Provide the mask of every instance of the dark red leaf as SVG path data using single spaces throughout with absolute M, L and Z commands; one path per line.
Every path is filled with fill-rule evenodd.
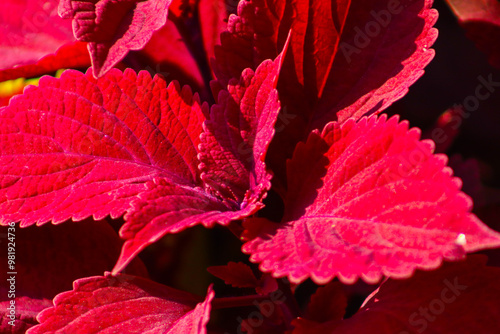
M 446 1 L 458 19 L 460 24 L 465 30 L 468 37 L 476 44 L 477 48 L 484 52 L 488 55 L 490 64 L 500 69 L 500 45 L 498 42 L 500 38 L 500 4 L 498 0 L 446 0 Z
M 277 127 L 278 131 L 271 147 L 268 162 L 276 174 L 275 179 L 276 186 L 285 188 L 284 161 L 290 157 L 297 142 L 305 139 L 310 130 L 323 128 L 326 123 L 335 120 L 342 122 L 352 116 L 359 118 L 365 114 L 378 113 L 405 94 L 410 86 L 423 74 L 423 69 L 430 61 L 435 53 L 430 48 L 437 36 L 437 31 L 432 28 L 437 18 L 437 12 L 431 9 L 432 0 L 377 1 L 373 0 L 324 2 L 299 0 L 294 2 L 275 0 L 250 0 L 240 2 L 237 16 L 229 17 L 228 32 L 221 34 L 221 46 L 215 50 L 216 58 L 214 67 L 217 77 L 223 84 L 247 67 L 254 68 L 263 59 L 273 57 L 284 43 L 289 30 L 292 30 L 290 50 L 286 56 L 278 88 L 283 108 Z
M 396 333 L 402 334 L 411 333 L 422 333 L 426 332 L 438 334 L 457 333 L 455 334 L 476 333 L 495 334 L 500 325 L 498 315 L 500 311 L 498 300 L 500 296 L 500 289 L 498 285 L 499 268 L 485 266 L 486 258 L 481 256 L 472 256 L 463 262 L 453 263 L 446 263 L 438 270 L 428 272 L 418 271 L 413 278 L 406 280 L 388 280 L 366 301 L 360 311 L 349 319 L 327 323 L 314 328 L 316 324 L 309 322 L 295 321 L 296 328 L 303 327 L 304 331 L 295 330 L 294 333 L 333 333 L 337 334 L 350 333 L 371 333 L 375 334 Z
M 232 287 L 247 288 L 245 287 L 256 288 L 259 284 L 259 280 L 255 276 L 251 268 L 247 265 L 241 262 L 236 263 L 234 262 L 230 262 L 226 265 L 220 266 L 213 266 L 206 269 L 213 275 L 225 281 L 225 283 L 234 286 Z
M 61 0 L 59 6 L 59 13 L 62 18 L 73 19 L 73 33 L 77 40 L 87 42 L 90 55 L 92 60 L 93 72 L 96 77 L 102 76 L 107 72 L 126 55 L 129 50 L 138 50 L 144 47 L 151 37 L 153 33 L 164 25 L 167 19 L 167 13 L 171 0 L 147 0 L 143 1 L 131 0 L 116 1 L 112 0 Z
M 88 333 L 109 333 L 113 332 L 124 333 L 145 333 L 202 334 L 206 333 L 206 325 L 209 319 L 210 309 L 210 303 L 215 295 L 210 287 L 205 301 L 199 303 L 199 298 L 186 292 L 176 290 L 145 279 L 126 275 L 111 276 L 107 273 L 105 277 L 99 276 L 80 279 L 74 282 L 73 291 L 65 292 L 60 294 L 54 298 L 54 307 L 42 311 L 37 318 L 41 324 L 30 329 L 27 333 L 31 334 L 42 333 L 51 333 L 57 331 L 69 333 L 83 332 Z
M 437 12 L 431 8 L 432 0 L 412 0 L 392 1 L 363 0 L 352 2 L 339 46 L 322 98 L 314 114 L 312 123 L 309 129 L 321 128 L 328 122 L 336 119 L 342 123 L 350 117 L 359 118 L 365 114 L 378 113 L 405 95 L 409 87 L 424 73 L 423 69 L 432 60 L 434 53 L 431 47 L 437 36 L 437 30 L 433 28 L 438 16 Z
M 321 323 L 330 321 L 343 319 L 347 305 L 347 297 L 340 282 L 336 281 L 332 281 L 325 286 L 319 287 L 311 297 L 311 299 L 304 314 L 304 317 L 309 320 Z
M 40 311 L 53 305 L 51 300 L 47 299 L 37 299 L 23 296 L 10 300 L 0 301 L 0 332 L 4 334 L 25 334 L 29 328 L 37 324 L 36 317 Z M 0 289 L 2 296 L 7 296 L 9 290 Z M 15 304 L 11 304 L 11 300 L 15 302 Z
M 272 272 L 275 277 L 286 276 L 294 283 L 299 283 L 310 277 L 317 283 L 325 283 L 337 276 L 342 282 L 351 283 L 360 277 L 367 282 L 377 282 L 383 275 L 402 278 L 411 276 L 416 268 L 433 269 L 440 265 L 442 259 L 457 260 L 462 258 L 465 252 L 500 246 L 500 234 L 489 229 L 471 212 L 472 200 L 460 191 L 461 181 L 453 177 L 444 156 L 432 154 L 433 144 L 428 141 L 419 141 L 420 131 L 416 129 L 408 130 L 408 122 L 398 123 L 398 118 L 374 117 L 360 119 L 358 123 L 351 119 L 342 125 L 331 123 L 325 127 L 321 135 L 314 131 L 306 143 L 298 145 L 293 158 L 288 164 L 288 195 L 285 202 L 285 213 L 281 225 L 251 218 L 244 224 L 248 229 L 247 238 L 252 239 L 243 246 L 243 252 L 252 254 L 251 261 L 260 263 L 261 271 Z
M 15 314 L 16 318 L 14 328 L 7 324 L 10 320 L 8 307 L 10 302 L 8 284 L 2 284 L 0 291 L 0 332 L 10 333 L 10 329 L 16 333 L 25 333 L 27 328 L 37 324 L 36 316 L 42 309 L 52 306 L 52 300 L 56 294 L 71 288 L 74 280 L 81 277 L 100 274 L 112 268 L 120 251 L 122 242 L 111 226 L 106 221 L 98 222 L 88 220 L 82 222 L 65 224 L 56 226 L 49 224 L 39 227 L 33 226 L 21 229 L 15 228 L 14 232 L 3 226 L 0 227 L 0 245 L 7 247 L 7 237 L 15 236 L 15 264 L 13 272 L 15 272 Z M 148 275 L 142 263 L 135 261 L 127 268 L 127 272 L 143 276 Z M 5 269 L 0 277 L 4 283 L 11 275 Z M 1 252 L 0 261 L 7 264 L 7 252 Z
M 13 0 L 5 0 L 0 3 L 0 33 L 3 37 L 0 43 L 0 48 L 2 56 L 0 60 L 0 70 L 8 69 L 18 65 L 24 65 L 33 64 L 48 54 L 52 54 L 63 45 L 75 41 L 71 33 L 70 23 L 58 17 L 57 12 L 57 0 L 40 1 L 36 0 L 17 1 Z
M 167 20 L 166 24 L 152 35 L 150 40 L 138 54 L 142 57 L 146 57 L 151 67 L 149 72 L 154 72 L 163 75 L 168 81 L 172 81 L 172 77 L 180 81 L 190 83 L 195 91 L 201 90 L 204 85 L 203 78 L 199 67 L 174 22 Z M 140 62 L 141 65 L 145 62 Z

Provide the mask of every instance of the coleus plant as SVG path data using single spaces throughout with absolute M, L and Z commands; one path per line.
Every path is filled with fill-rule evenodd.
M 13 285 L 2 288 L 2 331 L 16 333 L 221 333 L 225 331 L 255 333 L 493 333 L 499 326 L 499 268 L 487 265 L 485 256 L 465 254 L 500 245 L 500 235 L 473 215 L 471 198 L 460 191 L 463 182 L 452 174 L 444 154 L 434 154 L 434 142 L 420 139 L 420 131 L 397 117 L 380 114 L 405 94 L 434 56 L 436 11 L 431 0 L 383 0 L 335 1 L 244 0 L 234 4 L 219 0 L 73 1 L 7 0 L 0 5 L 3 57 L 0 62 L 0 80 L 37 76 L 70 67 L 58 77 L 44 76 L 0 109 L 0 222 L 6 232 L 15 231 L 15 300 L 7 296 Z M 155 282 L 137 256 L 149 246 L 196 225 L 227 228 L 242 241 L 241 250 L 255 264 L 235 262 L 208 268 L 209 273 L 250 294 L 220 297 L 210 284 L 205 298 Z M 500 8 L 495 0 L 472 1 L 476 7 L 449 0 L 462 23 L 472 16 L 498 30 L 500 10 L 481 13 L 480 8 Z M 346 316 L 348 285 L 361 281 L 378 285 L 355 314 Z M 300 306 L 295 295 L 309 278 L 319 288 Z M 497 65 L 498 49 L 489 47 L 491 63 Z M 233 315 L 239 322 L 230 330 L 224 324 Z M 165 73 L 154 76 L 140 68 Z M 448 111 L 449 118 L 461 115 L 456 111 Z M 438 121 L 436 129 L 450 130 Z M 250 314 L 244 306 L 257 307 Z

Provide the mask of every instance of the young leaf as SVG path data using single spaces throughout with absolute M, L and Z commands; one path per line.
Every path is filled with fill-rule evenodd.
M 458 19 L 460 24 L 465 30 L 468 37 L 476 44 L 477 48 L 484 52 L 488 55 L 490 64 L 500 69 L 500 46 L 498 42 L 500 35 L 500 3 L 496 0 L 446 0 L 446 1 Z
M 58 17 L 57 12 L 57 1 L 53 1 L 41 2 L 37 0 L 29 0 L 21 2 L 12 0 L 5 0 L 0 3 L 0 32 L 3 36 L 0 47 L 2 56 L 0 60 L 0 69 L 10 68 L 17 65 L 33 64 L 41 58 L 56 51 L 60 47 L 66 44 L 74 41 L 69 22 L 65 21 Z
M 500 324 L 498 316 L 500 309 L 498 301 L 500 294 L 498 283 L 499 268 L 486 266 L 486 258 L 482 256 L 472 256 L 463 262 L 453 263 L 446 263 L 438 270 L 427 272 L 417 272 L 414 277 L 407 280 L 389 280 L 383 283 L 379 289 L 367 299 L 359 312 L 349 319 L 328 322 L 320 325 L 300 320 L 293 321 L 296 327 L 293 333 L 334 333 L 338 334 L 351 333 L 372 333 L 376 334 L 393 333 L 422 333 L 426 332 L 439 334 L 456 333 L 495 333 Z M 301 327 L 306 330 L 300 332 Z
M 59 15 L 64 18 L 73 20 L 73 32 L 76 39 L 87 43 L 92 62 L 94 75 L 98 78 L 107 72 L 126 55 L 129 50 L 140 50 L 148 41 L 154 32 L 160 28 L 166 23 L 168 10 L 171 0 L 148 0 L 144 1 L 128 0 L 121 1 L 105 0 L 86 0 L 82 1 L 72 0 L 61 0 L 59 6 Z
M 54 298 L 54 307 L 42 311 L 37 318 L 40 324 L 28 330 L 27 334 L 51 333 L 57 331 L 71 333 L 81 332 L 92 333 L 97 331 L 127 333 L 163 333 L 182 334 L 186 333 L 195 334 L 205 334 L 211 308 L 210 303 L 214 296 L 213 290 L 210 286 L 205 301 L 200 302 L 197 297 L 186 292 L 176 290 L 142 278 L 125 275 L 112 276 L 108 273 L 104 276 L 99 276 L 84 278 L 75 281 L 73 291 L 65 292 L 60 294 Z
M 213 106 L 207 119 L 203 125 L 204 130 L 200 137 L 199 152 L 201 182 L 188 186 L 172 182 L 165 178 L 157 178 L 147 184 L 147 190 L 140 194 L 138 199 L 125 217 L 126 223 L 120 232 L 121 237 L 127 240 L 125 244 L 120 258 L 113 272 L 121 270 L 138 252 L 168 233 L 175 233 L 200 223 L 209 228 L 217 223 L 225 225 L 231 221 L 243 218 L 254 213 L 263 206 L 262 201 L 270 187 L 271 174 L 267 172 L 264 160 L 267 149 L 274 133 L 274 125 L 280 107 L 275 87 L 281 63 L 281 55 L 274 62 L 269 60 L 262 63 L 255 73 L 250 70 L 244 71 L 239 81 L 232 81 L 227 91 L 220 91 L 218 103 Z
M 342 125 L 331 123 L 325 127 L 321 136 L 316 132 L 312 133 L 305 144 L 298 145 L 293 158 L 288 164 L 288 195 L 285 202 L 285 213 L 281 225 L 251 218 L 244 224 L 248 229 L 247 238 L 252 239 L 243 246 L 243 252 L 251 254 L 252 262 L 259 262 L 261 270 L 273 273 L 275 277 L 288 276 L 291 282 L 299 283 L 310 277 L 317 283 L 326 283 L 336 276 L 345 283 L 352 283 L 359 277 L 368 282 L 377 282 L 383 275 L 401 278 L 410 277 L 416 268 L 433 269 L 440 265 L 442 259 L 456 260 L 462 258 L 465 252 L 500 246 L 500 235 L 486 227 L 477 217 L 470 213 L 472 203 L 469 197 L 460 192 L 461 180 L 452 177 L 444 156 L 432 154 L 432 142 L 419 140 L 419 129 L 408 130 L 408 122 L 398 123 L 397 116 L 387 120 L 384 115 L 378 119 L 374 116 L 356 122 L 352 119 Z

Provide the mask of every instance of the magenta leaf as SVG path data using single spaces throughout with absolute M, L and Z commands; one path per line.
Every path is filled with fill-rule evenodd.
M 243 68 L 256 66 L 262 58 L 272 57 L 284 43 L 288 30 L 293 29 L 289 51 L 285 59 L 278 89 L 283 108 L 278 125 L 279 130 L 271 146 L 268 162 L 276 174 L 274 183 L 285 188 L 284 162 L 290 157 L 297 142 L 305 140 L 310 130 L 323 128 L 328 122 L 336 120 L 343 122 L 351 116 L 358 118 L 366 114 L 378 113 L 405 95 L 409 88 L 423 73 L 423 69 L 433 57 L 434 51 L 430 48 L 438 35 L 433 26 L 437 18 L 437 12 L 431 8 L 432 0 L 379 1 L 371 0 L 353 2 L 341 0 L 330 3 L 311 1 L 298 1 L 293 3 L 277 0 L 251 0 L 239 2 L 238 16 L 231 16 L 228 23 L 228 32 L 221 34 L 221 47 L 216 49 L 215 74 L 223 83 Z
M 276 81 L 278 72 L 281 65 L 281 55 L 274 62 L 266 61 L 261 64 L 255 73 L 250 68 L 243 72 L 239 81 L 231 80 L 226 91 L 219 91 L 217 104 L 212 107 L 209 119 L 204 123 L 204 133 L 201 138 L 200 167 L 203 181 L 207 184 L 212 192 L 228 199 L 232 199 L 237 202 L 250 203 L 256 198 L 261 198 L 270 187 L 271 176 L 266 170 L 264 159 L 270 141 L 274 134 L 274 126 L 280 106 L 276 89 Z
M 488 55 L 490 64 L 500 69 L 500 47 L 498 41 L 500 37 L 500 3 L 496 0 L 446 0 L 446 1 L 458 19 L 460 24 L 465 30 L 468 37 L 476 44 L 477 48 L 484 52 Z
M 325 127 L 321 135 L 313 131 L 306 143 L 298 145 L 293 158 L 288 164 L 288 196 L 285 200 L 285 213 L 281 225 L 252 218 L 246 222 L 248 242 L 243 246 L 243 252 L 251 254 L 252 262 L 259 262 L 261 270 L 273 273 L 274 277 L 287 276 L 293 283 L 299 283 L 310 277 L 317 283 L 325 283 L 336 277 L 346 283 L 351 283 L 360 277 L 367 282 L 378 282 L 383 275 L 407 279 L 416 268 L 432 269 L 438 267 L 443 259 L 460 260 L 466 252 L 500 246 L 500 235 L 486 227 L 477 217 L 470 213 L 473 201 L 460 191 L 461 181 L 452 177 L 452 170 L 446 166 L 446 157 L 432 154 L 433 144 L 429 141 L 419 141 L 419 129 L 408 130 L 408 122 L 398 123 L 397 116 L 387 120 L 385 116 L 378 118 L 374 116 L 356 122 L 352 119 L 342 125 L 331 123 Z
M 99 276 L 84 278 L 75 281 L 73 291 L 61 293 L 54 298 L 54 307 L 42 311 L 37 318 L 41 324 L 30 329 L 27 333 L 31 334 L 59 332 L 73 333 L 82 332 L 88 333 L 107 332 L 130 333 L 183 333 L 201 334 L 206 333 L 206 325 L 209 319 L 210 309 L 210 303 L 215 294 L 210 286 L 205 301 L 200 302 L 199 298 L 186 292 L 176 290 L 142 278 L 120 274 L 112 277 L 108 272 L 105 276 Z
M 87 42 L 90 55 L 92 60 L 93 72 L 96 77 L 102 76 L 107 72 L 126 55 L 129 50 L 140 50 L 148 41 L 154 32 L 160 28 L 166 23 L 168 10 L 171 0 L 147 0 L 143 1 L 131 0 L 114 1 L 110 0 L 86 0 L 82 1 L 70 0 L 61 0 L 59 6 L 59 14 L 64 18 L 73 19 L 73 33 L 77 40 Z
M 453 263 L 446 263 L 438 270 L 427 272 L 417 272 L 414 277 L 407 280 L 389 280 L 383 283 L 379 289 L 367 299 L 359 312 L 347 320 L 333 321 L 320 325 L 307 322 L 301 324 L 302 320 L 295 321 L 296 329 L 306 325 L 307 330 L 302 332 L 295 329 L 294 333 L 369 333 L 379 334 L 390 333 L 422 333 L 426 332 L 439 334 L 456 333 L 494 333 L 500 325 L 497 315 L 500 311 L 498 300 L 500 293 L 498 285 L 499 268 L 486 266 L 486 257 L 480 256 L 472 256 L 463 262 Z

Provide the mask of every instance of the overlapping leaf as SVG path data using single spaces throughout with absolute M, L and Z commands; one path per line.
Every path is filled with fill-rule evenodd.
M 194 183 L 199 177 L 197 173 L 196 147 L 203 119 L 200 103 L 187 87 L 182 89 L 174 82 L 167 87 L 162 79 L 152 79 L 146 72 L 137 76 L 130 69 L 123 74 L 116 70 L 100 80 L 94 80 L 89 72 L 85 75 L 75 71 L 66 71 L 60 79 L 44 77 L 40 80 L 39 87 L 28 87 L 23 95 L 15 97 L 0 113 L 0 162 L 1 168 L 0 211 L 2 221 L 21 221 L 22 226 L 44 223 L 51 220 L 56 223 L 69 219 L 81 220 L 92 215 L 98 220 L 109 214 L 113 217 L 121 216 L 130 206 L 131 199 L 146 189 L 145 183 L 155 177 L 162 176 L 179 183 Z
M 472 203 L 466 195 L 460 192 L 461 180 L 452 177 L 451 169 L 445 166 L 446 157 L 432 154 L 432 142 L 420 141 L 418 129 L 408 130 L 407 122 L 398 123 L 396 116 L 387 121 L 385 116 L 377 117 L 362 118 L 358 123 L 351 119 L 343 125 L 331 122 L 320 135 L 313 131 L 306 144 L 299 144 L 288 166 L 288 179 L 289 189 L 283 221 L 280 225 L 254 218 L 247 221 L 247 238 L 254 238 L 243 246 L 243 251 L 252 254 L 251 260 L 260 263 L 261 270 L 280 276 L 288 276 L 291 281 L 298 283 L 310 276 L 316 283 L 325 283 L 337 276 L 344 282 L 354 282 L 359 276 L 368 282 L 376 282 L 384 275 L 395 277 L 409 277 L 416 268 L 437 268 L 443 259 L 457 260 L 463 257 L 464 253 L 490 247 L 500 247 L 500 235 L 490 230 L 470 212 Z
M 379 289 L 367 299 L 358 313 L 346 320 L 335 320 L 319 324 L 301 319 L 294 321 L 296 327 L 293 333 L 299 334 L 328 333 L 342 334 L 347 333 L 372 333 L 376 334 L 395 333 L 419 333 L 430 332 L 438 334 L 457 333 L 476 333 L 495 334 L 500 324 L 497 315 L 500 311 L 498 300 L 500 293 L 498 282 L 499 268 L 486 266 L 486 257 L 473 256 L 464 262 L 454 263 L 445 263 L 442 268 L 429 272 L 417 272 L 414 277 L 407 280 L 389 280 L 383 283 Z
M 73 32 L 77 40 L 87 42 L 95 76 L 102 76 L 124 57 L 128 51 L 141 49 L 148 41 L 153 33 L 164 25 L 167 19 L 167 13 L 171 0 L 148 0 L 144 1 L 130 0 L 119 1 L 107 0 L 86 0 L 82 1 L 70 0 L 61 0 L 59 6 L 59 14 L 64 18 L 73 19 Z
M 309 131 L 323 126 L 334 119 L 342 122 L 352 116 L 359 118 L 365 114 L 378 113 L 405 94 L 410 86 L 423 74 L 423 69 L 430 61 L 435 53 L 430 48 L 437 36 L 437 31 L 432 28 L 437 18 L 437 12 L 431 9 L 432 0 L 378 1 L 337 1 L 330 3 L 300 0 L 295 2 L 252 0 L 240 2 L 237 16 L 230 17 L 227 33 L 221 34 L 221 47 L 216 50 L 216 72 L 218 79 L 224 82 L 242 67 L 256 67 L 262 57 L 272 56 L 283 45 L 287 32 L 292 29 L 291 48 L 285 60 L 278 88 L 283 107 L 283 113 L 278 125 L 280 129 L 270 149 L 269 162 L 277 174 L 276 182 L 285 183 L 284 161 L 290 157 L 297 142 L 305 139 Z
M 14 270 L 9 270 L 17 274 L 9 274 L 5 271 L 0 276 L 5 283 L 13 275 L 15 279 L 15 314 L 14 327 L 8 324 L 11 320 L 9 307 L 11 299 L 8 292 L 10 284 L 2 284 L 0 291 L 0 333 L 25 333 L 28 328 L 37 324 L 36 317 L 38 313 L 44 309 L 52 306 L 52 300 L 56 294 L 72 288 L 72 282 L 81 277 L 101 274 L 113 266 L 120 251 L 121 242 L 113 228 L 106 221 L 98 222 L 89 220 L 76 223 L 58 225 L 56 226 L 48 224 L 40 227 L 34 226 L 22 229 L 17 229 L 13 232 L 6 227 L 0 227 L 0 245 L 7 247 L 6 237 L 15 237 L 14 242 L 9 246 L 15 246 L 15 253 Z M 127 268 L 127 272 L 135 275 L 146 276 L 147 272 L 142 263 L 136 261 Z M 7 252 L 1 252 L 0 257 L 1 262 L 7 264 L 8 256 Z
M 239 81 L 235 80 L 230 83 L 227 91 L 221 91 L 216 105 L 212 106 L 210 114 L 203 125 L 204 130 L 200 137 L 199 152 L 201 181 L 186 187 L 163 178 L 148 183 L 147 190 L 140 194 L 139 200 L 133 203 L 133 207 L 125 217 L 127 221 L 120 232 L 121 237 L 127 240 L 114 272 L 118 271 L 141 250 L 167 233 L 174 233 L 199 223 L 209 227 L 217 223 L 225 225 L 232 220 L 243 218 L 255 212 L 263 206 L 262 201 L 270 187 L 271 175 L 266 170 L 264 160 L 268 145 L 274 133 L 274 125 L 280 107 L 275 87 L 282 57 L 278 57 L 274 62 L 270 60 L 262 63 L 255 73 L 250 70 L 244 71 Z
M 60 332 L 74 333 L 81 332 L 89 333 L 100 332 L 139 333 L 178 333 L 205 334 L 208 321 L 214 292 L 209 288 L 205 301 L 200 301 L 197 297 L 185 292 L 173 289 L 142 278 L 121 274 L 117 276 L 105 275 L 80 279 L 74 282 L 73 291 L 65 292 L 60 294 L 54 298 L 54 307 L 42 311 L 37 318 L 41 324 L 30 329 L 28 334 Z
M 490 64 L 500 69 L 500 46 L 498 42 L 500 35 L 500 3 L 496 0 L 446 0 L 452 10 L 457 17 L 461 25 L 466 31 L 467 35 L 476 45 L 479 49 L 488 55 Z
M 12 99 L 10 105 L 1 109 L 0 140 L 0 218 L 3 222 L 20 221 L 22 226 L 49 222 L 60 223 L 70 218 L 80 220 L 90 216 L 100 220 L 107 215 L 117 217 L 128 211 L 120 236 L 127 240 L 115 271 L 122 269 L 138 252 L 167 233 L 176 232 L 198 223 L 211 226 L 217 222 L 223 224 L 250 214 L 262 207 L 261 201 L 270 186 L 270 178 L 263 161 L 279 108 L 275 86 L 282 57 L 263 63 L 256 72 L 246 70 L 240 79 L 219 94 L 219 105 L 214 105 L 209 115 L 206 105 L 202 107 L 188 87 L 181 88 L 175 81 L 167 87 L 163 79 L 142 72 L 138 75 L 129 69 L 123 73 L 115 69 L 100 79 L 74 71 L 66 71 L 60 79 L 43 77 L 38 87 L 28 87 L 23 95 Z M 215 124 L 222 117 L 238 122 Z M 198 154 L 203 166 L 198 170 Z M 204 135 L 202 127 L 206 116 Z

